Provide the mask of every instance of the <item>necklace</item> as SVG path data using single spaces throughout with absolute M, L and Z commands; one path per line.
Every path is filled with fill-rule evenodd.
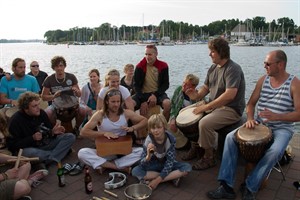
M 64 82 L 66 77 L 66 74 L 64 74 L 64 78 L 63 78 L 62 82 L 58 81 L 56 74 L 55 73 L 55 78 L 58 84 L 59 83 L 60 84 Z

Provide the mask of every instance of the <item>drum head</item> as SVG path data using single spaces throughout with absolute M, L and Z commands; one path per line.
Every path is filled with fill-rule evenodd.
M 48 106 L 48 102 L 46 101 L 40 100 L 40 109 L 41 109 L 45 110 Z
M 237 135 L 236 135 L 238 139 L 243 141 L 255 143 L 255 142 L 259 142 L 267 140 L 271 137 L 271 133 L 270 129 L 266 126 L 261 124 L 257 125 L 256 125 L 254 129 L 250 129 L 245 127 L 241 127 L 237 132 Z
M 5 113 L 6 117 L 10 119 L 13 115 L 15 113 L 18 111 L 18 107 L 17 106 L 13 106 L 15 107 L 8 108 Z
M 179 114 L 176 118 L 176 124 L 179 126 L 188 126 L 198 121 L 202 118 L 203 114 L 204 113 L 197 114 L 197 115 L 193 113 L 193 110 L 196 108 L 194 107 L 189 107 L 180 112 Z
M 62 109 L 71 108 L 79 104 L 78 97 L 67 95 L 60 95 L 60 96 L 55 98 L 53 101 L 53 106 L 57 109 Z

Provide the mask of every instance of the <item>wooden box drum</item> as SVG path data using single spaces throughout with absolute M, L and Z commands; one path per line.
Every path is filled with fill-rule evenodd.
M 95 142 L 96 146 L 97 155 L 102 157 L 112 155 L 127 155 L 131 153 L 132 151 L 132 137 L 128 135 L 124 136 L 119 136 L 119 138 L 115 139 L 108 139 L 108 138 L 104 136 L 100 136 L 96 138 Z
M 179 114 L 176 118 L 176 126 L 181 130 L 184 135 L 188 137 L 195 134 L 196 132 L 198 135 L 199 131 L 198 124 L 199 120 L 203 117 L 203 113 L 201 113 L 196 115 L 192 112 L 195 108 L 195 106 L 190 106 L 192 107 L 187 107 L 181 110 Z
M 253 129 L 249 129 L 245 127 L 241 127 L 235 134 L 237 142 L 238 142 L 240 151 L 242 155 L 248 162 L 252 162 L 255 163 L 259 161 L 264 154 L 266 149 L 267 148 L 269 143 L 272 139 L 272 135 L 271 130 L 267 127 L 263 125 L 259 124 Z
M 60 121 L 64 122 L 68 122 L 72 120 L 76 115 L 79 107 L 79 102 L 77 97 L 68 95 L 61 95 L 53 100 L 53 105 L 56 111 L 57 117 Z

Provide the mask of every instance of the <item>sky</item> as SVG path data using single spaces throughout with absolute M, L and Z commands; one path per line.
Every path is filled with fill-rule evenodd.
M 270 22 L 274 19 L 285 17 L 292 19 L 297 26 L 300 26 L 300 0 L 51 0 L 47 1 L 43 0 L 0 0 L 0 39 L 43 39 L 46 31 L 59 29 L 64 30 L 68 30 L 77 26 L 93 28 L 98 27 L 104 23 L 109 23 L 118 27 L 125 25 L 129 26 L 158 25 L 164 19 L 176 22 L 182 22 L 200 26 L 207 25 L 212 22 L 225 19 L 239 19 L 244 21 L 246 19 L 252 19 L 257 16 L 261 16 L 266 18 L 266 22 Z

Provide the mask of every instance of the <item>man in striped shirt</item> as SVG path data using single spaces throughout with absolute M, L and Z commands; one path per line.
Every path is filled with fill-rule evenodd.
M 247 117 L 245 128 L 254 129 L 260 122 L 271 129 L 274 141 L 268 146 L 270 146 L 265 152 L 262 158 L 260 159 L 241 185 L 242 199 L 249 200 L 255 199 L 255 194 L 259 189 L 262 182 L 276 163 L 281 159 L 288 144 L 294 133 L 294 122 L 300 121 L 300 80 L 286 71 L 287 57 L 284 51 L 278 50 L 269 52 L 264 62 L 264 67 L 267 73 L 259 79 L 246 107 Z M 236 130 L 228 134 L 226 138 L 221 165 L 218 178 L 221 184 L 216 190 L 208 192 L 208 197 L 212 199 L 232 199 L 236 197 L 233 187 L 234 187 L 235 173 L 237 166 L 238 152 L 239 150 L 237 141 L 235 137 Z M 257 116 L 254 116 L 256 103 L 257 105 Z

